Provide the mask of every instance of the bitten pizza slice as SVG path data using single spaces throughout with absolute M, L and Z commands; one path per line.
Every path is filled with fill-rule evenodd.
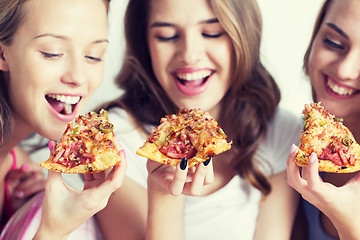
M 319 162 L 319 171 L 341 173 L 354 172 L 360 170 L 360 147 L 350 131 L 343 123 L 343 119 L 336 117 L 328 112 L 320 103 L 305 104 L 305 109 L 303 110 L 304 126 L 300 138 L 299 151 L 295 160 L 298 166 L 306 166 L 309 160 L 311 153 L 314 152 L 317 154 Z
M 40 166 L 54 171 L 66 173 L 93 173 L 102 171 L 115 165 L 121 161 L 124 156 L 123 150 L 116 140 L 113 131 L 113 124 L 109 122 L 107 111 L 101 110 L 98 114 L 94 112 L 90 112 L 84 115 L 79 115 L 72 121 L 67 124 L 67 127 L 60 140 L 55 145 L 50 147 L 50 156 L 48 160 L 40 163 Z
M 139 155 L 163 164 L 176 166 L 184 157 L 188 159 L 188 166 L 191 167 L 212 157 L 228 150 L 231 148 L 231 143 L 227 142 L 225 133 L 220 127 L 215 119 L 209 115 L 209 113 L 201 111 L 200 109 L 191 109 L 181 108 L 178 114 L 168 115 L 162 118 L 159 126 L 154 130 L 150 134 L 143 146 L 138 149 L 136 153 Z

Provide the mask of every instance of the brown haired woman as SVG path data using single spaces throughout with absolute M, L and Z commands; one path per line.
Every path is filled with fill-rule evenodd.
M 311 81 L 313 100 L 316 102 L 320 101 L 329 112 L 344 119 L 344 123 L 352 132 L 356 140 L 360 141 L 360 127 L 359 123 L 360 109 L 360 64 L 360 36 L 359 32 L 360 22 L 360 2 L 356 0 L 326 0 L 323 4 L 314 27 L 313 34 L 304 58 L 304 68 Z M 298 168 L 293 161 L 298 148 L 294 146 L 288 160 L 289 166 L 288 170 L 289 184 L 295 188 L 303 197 L 302 201 L 308 222 L 308 239 L 320 240 L 341 239 L 351 240 L 360 238 L 359 218 L 360 212 L 359 202 L 360 198 L 360 176 L 358 172 L 346 174 L 323 173 L 319 174 L 317 156 L 313 153 L 308 167 L 303 167 L 301 176 Z
M 104 233 L 114 233 L 104 236 L 108 239 L 144 239 L 148 225 L 149 238 L 160 239 L 159 232 L 165 238 L 165 230 L 174 235 L 170 238 L 203 239 L 262 239 L 289 239 L 296 205 L 296 193 L 287 185 L 285 172 L 287 155 L 291 144 L 297 141 L 301 126 L 300 120 L 279 109 L 280 93 L 277 85 L 260 61 L 261 17 L 256 0 L 195 0 L 129 0 L 125 18 L 126 53 L 123 66 L 116 80 L 117 84 L 125 92 L 121 97 L 107 105 L 110 119 L 117 123 L 117 132 L 122 146 L 126 149 L 128 161 L 127 177 L 122 188 L 113 194 L 107 207 L 96 216 Z M 148 161 L 148 173 L 145 159 L 135 155 L 136 149 L 141 146 L 150 130 L 159 124 L 160 118 L 166 114 L 176 113 L 180 107 L 197 108 L 207 111 L 217 120 L 233 142 L 231 150 L 214 158 L 206 167 L 203 163 L 187 170 L 185 161 L 176 168 Z M 174 234 L 174 228 L 182 234 Z M 149 189 L 149 206 L 147 201 Z

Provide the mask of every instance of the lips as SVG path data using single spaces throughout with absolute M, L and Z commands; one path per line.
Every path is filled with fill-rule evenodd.
M 52 109 L 58 113 L 65 115 L 71 115 L 73 112 L 77 104 L 81 99 L 81 97 L 79 96 L 73 96 L 57 94 L 49 94 L 45 96 L 45 97 Z
M 326 76 L 324 77 L 327 88 L 327 91 L 333 96 L 335 96 L 339 98 L 345 98 L 350 97 L 360 92 L 360 90 L 346 86 L 343 84 L 339 83 L 335 80 L 328 76 Z
M 195 70 L 193 69 L 182 69 L 184 70 L 179 70 L 174 72 L 173 75 L 176 81 L 176 84 L 179 90 L 184 94 L 188 96 L 192 96 L 200 94 L 204 91 L 205 91 L 209 81 L 208 80 L 210 79 L 214 72 L 208 69 Z

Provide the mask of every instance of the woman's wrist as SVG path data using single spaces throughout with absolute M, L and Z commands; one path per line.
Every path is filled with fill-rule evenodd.
M 56 240 L 65 240 L 68 238 L 69 234 L 70 233 L 64 233 L 62 230 L 64 229 L 59 229 L 55 231 L 54 230 L 50 230 L 51 228 L 43 225 L 45 224 L 40 224 L 39 228 L 36 233 L 33 239 L 34 240 L 45 240 L 49 239 Z

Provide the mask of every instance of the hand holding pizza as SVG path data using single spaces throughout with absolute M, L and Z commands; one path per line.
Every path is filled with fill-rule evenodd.
M 212 162 L 210 159 L 203 163 L 200 163 L 192 167 L 188 168 L 187 165 L 187 160 L 185 157 L 177 166 L 173 166 L 165 164 L 162 164 L 152 160 L 148 160 L 147 167 L 149 175 L 149 180 L 147 181 L 152 181 L 160 186 L 165 190 L 175 196 L 182 194 L 186 195 L 195 196 L 200 195 L 202 190 L 204 186 L 213 182 L 214 178 L 213 167 Z
M 299 167 L 295 164 L 295 158 L 298 152 L 298 148 L 294 145 L 293 145 L 287 161 L 288 167 L 287 169 L 288 183 L 302 195 L 304 199 L 311 203 L 328 216 L 336 228 L 341 239 L 359 239 L 360 234 L 360 230 L 357 225 L 360 212 L 360 205 L 357 204 L 360 198 L 360 174 L 358 174 L 344 185 L 340 187 L 337 187 L 327 182 L 323 182 L 318 172 L 318 159 L 315 153 L 311 154 L 309 161 L 308 166 L 302 168 L 300 175 Z
M 53 171 L 48 171 L 48 176 L 45 188 L 45 196 L 42 205 L 42 220 L 38 231 L 34 239 L 48 239 L 48 237 L 60 239 L 66 239 L 68 235 L 95 214 L 101 210 L 106 206 L 111 194 L 122 186 L 127 164 L 124 150 L 117 146 L 121 162 L 116 165 L 111 169 L 90 174 L 84 174 L 85 183 L 83 191 L 78 191 L 73 189 L 66 185 L 62 178 L 61 173 Z

